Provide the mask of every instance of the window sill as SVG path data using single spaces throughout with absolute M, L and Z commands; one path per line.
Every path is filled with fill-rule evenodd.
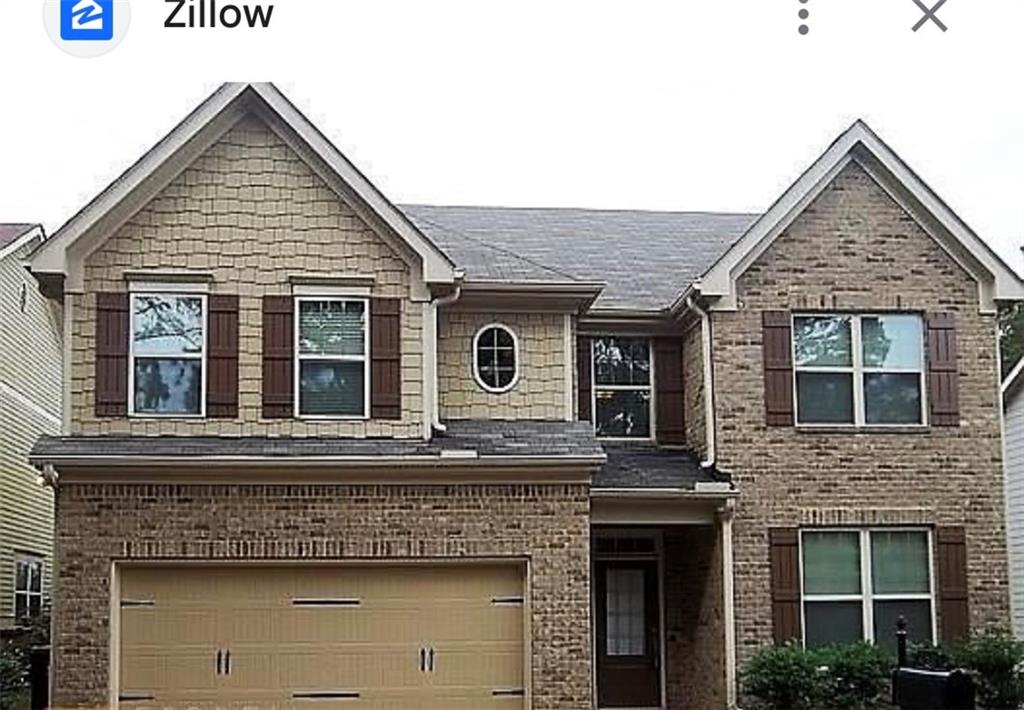
M 846 426 L 838 425 L 796 425 L 795 429 L 798 433 L 814 435 L 833 434 L 894 434 L 901 435 L 912 434 L 921 435 L 929 433 L 932 429 L 927 425 L 865 425 L 861 426 L 851 425 Z

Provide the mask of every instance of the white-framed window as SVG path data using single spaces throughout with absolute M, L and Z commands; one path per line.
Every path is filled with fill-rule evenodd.
M 485 390 L 492 393 L 501 393 L 509 391 L 517 384 L 519 377 L 519 346 L 517 337 L 512 329 L 502 324 L 494 323 L 482 327 L 476 334 L 473 340 L 473 371 L 475 380 Z
M 39 556 L 22 554 L 15 557 L 14 594 L 15 621 L 20 621 L 39 616 L 42 612 L 43 598 L 42 578 L 43 574 L 43 560 Z
M 649 338 L 608 336 L 592 338 L 592 411 L 597 437 L 613 439 L 651 439 L 653 430 L 653 399 L 651 349 Z
M 912 426 L 925 424 L 925 363 L 923 320 L 917 314 L 799 314 L 793 316 L 793 351 L 796 421 L 798 425 Z
M 205 417 L 207 329 L 207 300 L 206 294 L 133 292 L 130 298 L 129 374 L 129 415 L 134 416 L 159 417 Z
M 364 298 L 336 297 L 296 297 L 295 302 L 295 358 L 295 392 L 296 414 L 299 418 L 364 419 L 368 417 L 370 394 L 370 362 L 369 301 Z
M 863 640 L 894 648 L 897 621 L 902 615 L 908 622 L 908 637 L 911 641 L 933 643 L 936 637 L 932 531 L 924 528 L 872 528 L 868 529 L 807 529 L 800 531 L 803 632 L 805 646 L 812 647 Z

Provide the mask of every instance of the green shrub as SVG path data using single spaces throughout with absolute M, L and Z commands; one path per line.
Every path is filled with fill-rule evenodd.
M 889 707 L 891 692 L 891 675 L 895 665 L 894 660 L 885 650 L 867 643 L 856 643 L 828 647 L 814 652 L 819 664 L 826 669 L 823 680 L 823 694 L 821 698 L 821 708 L 828 710 L 876 710 Z
M 5 640 L 0 643 L 0 710 L 10 710 L 15 707 L 14 703 L 22 690 L 27 687 L 28 675 L 28 660 L 22 648 L 15 643 Z
M 1021 667 L 1024 662 L 1024 642 L 1017 641 L 1008 632 L 1001 630 L 989 630 L 976 635 L 953 649 L 953 661 L 972 673 L 976 683 L 979 704 L 988 710 L 1017 710 L 1024 702 L 1024 674 Z
M 815 655 L 794 643 L 763 648 L 752 657 L 744 670 L 742 681 L 745 692 L 758 701 L 762 706 L 774 710 L 816 710 L 816 702 L 820 695 L 822 681 Z

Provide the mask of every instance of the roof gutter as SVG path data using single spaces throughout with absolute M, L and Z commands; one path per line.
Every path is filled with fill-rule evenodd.
M 493 468 L 498 466 L 531 467 L 564 467 L 599 466 L 607 460 L 604 454 L 569 456 L 522 455 L 518 456 L 480 456 L 474 450 L 437 455 L 407 455 L 389 456 L 369 455 L 285 457 L 279 456 L 170 456 L 130 455 L 33 455 L 29 457 L 30 462 L 41 469 L 46 477 L 56 478 L 56 471 L 62 467 L 95 467 L 112 468 L 145 466 L 162 468 L 201 467 L 263 467 L 316 468 L 346 466 L 375 469 L 400 467 L 433 468 Z

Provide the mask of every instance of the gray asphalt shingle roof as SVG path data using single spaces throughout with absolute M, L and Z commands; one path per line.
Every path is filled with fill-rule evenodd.
M 594 306 L 600 308 L 657 309 L 669 306 L 682 291 L 705 272 L 746 231 L 759 215 L 739 214 L 530 208 L 462 207 L 403 205 L 399 208 L 467 274 L 467 280 L 576 280 L 604 282 L 606 287 Z
M 31 229 L 37 225 L 30 223 L 0 223 L 0 250 L 12 243 Z
M 357 457 L 440 456 L 445 452 L 474 450 L 480 456 L 600 457 L 604 452 L 595 439 L 592 426 L 585 422 L 503 421 L 453 421 L 448 423 L 448 432 L 427 442 L 417 439 L 387 439 L 260 437 L 97 436 L 41 437 L 30 454 L 32 461 L 39 464 L 81 456 L 152 457 L 310 457 L 353 456 Z
M 653 447 L 621 446 L 606 444 L 604 448 L 607 455 L 607 462 L 593 478 L 592 484 L 594 488 L 636 489 L 655 488 L 693 490 L 698 482 L 715 482 L 721 480 L 713 470 L 702 468 L 694 456 L 685 451 L 662 449 Z

